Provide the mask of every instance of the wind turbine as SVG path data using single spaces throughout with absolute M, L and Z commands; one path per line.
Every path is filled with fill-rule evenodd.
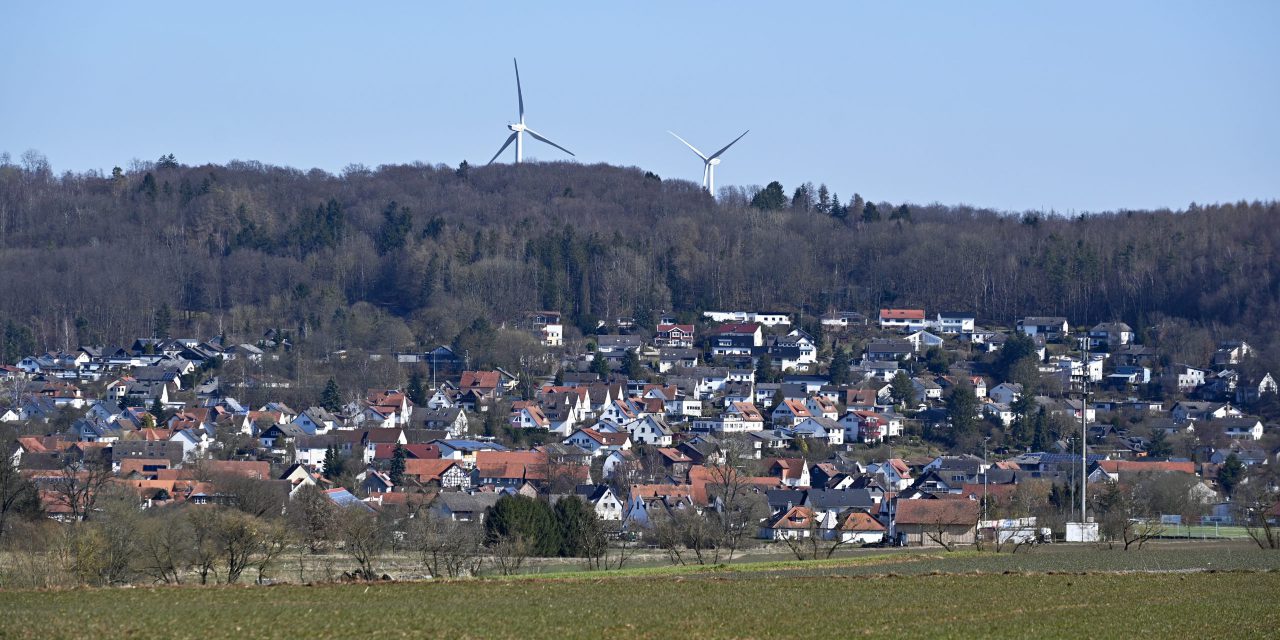
M 721 163 L 720 157 L 725 151 L 747 134 L 749 129 L 728 144 L 710 156 L 705 155 L 695 147 L 673 132 L 667 131 L 673 136 L 687 146 L 704 161 L 703 186 L 706 189 L 714 196 L 715 192 L 714 185 L 714 168 Z
M 514 124 L 507 124 L 508 128 L 513 132 L 491 159 L 488 164 L 492 164 L 501 153 L 514 141 L 516 145 L 515 150 L 515 163 L 521 163 L 523 159 L 523 134 L 527 133 L 534 138 L 559 149 L 574 157 L 573 153 L 544 137 L 526 126 L 522 93 L 517 61 L 513 58 L 517 83 L 517 89 L 519 105 L 519 122 Z

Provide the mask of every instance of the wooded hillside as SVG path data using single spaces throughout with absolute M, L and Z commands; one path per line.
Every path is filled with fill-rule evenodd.
M 349 169 L 339 176 L 245 162 L 192 167 L 168 157 L 107 176 L 90 173 L 55 176 L 42 156 L 28 153 L 21 163 L 0 163 L 0 322 L 6 326 L 1 354 L 8 363 L 31 351 L 126 341 L 155 332 L 158 315 L 171 314 L 174 336 L 255 338 L 272 326 L 318 348 L 392 349 L 454 339 L 480 317 L 496 325 L 534 309 L 561 310 L 567 324 L 590 329 L 597 320 L 629 315 L 647 321 L 655 310 L 777 309 L 815 315 L 833 309 L 869 312 L 887 305 L 975 311 L 981 323 L 1009 326 L 1020 315 L 1066 315 L 1074 324 L 1123 319 L 1148 338 L 1177 339 L 1191 361 L 1204 361 L 1217 339 L 1245 338 L 1272 356 L 1280 317 L 1280 207 L 1275 202 L 1196 206 L 1184 211 L 1131 211 L 1066 218 L 946 206 L 817 199 L 811 190 L 730 189 L 718 204 L 689 181 L 663 179 L 636 168 L 560 163 L 458 167 L 415 165 Z

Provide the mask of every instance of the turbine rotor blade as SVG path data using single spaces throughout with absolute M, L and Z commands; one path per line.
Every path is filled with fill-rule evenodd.
M 524 131 L 536 139 L 559 149 L 572 156 L 577 157 L 573 153 L 561 146 L 553 142 L 532 130 L 527 128 Z
M 704 162 L 709 160 L 709 158 L 695 147 L 672 131 L 668 131 L 669 135 L 670 134 L 683 143 L 702 159 L 704 160 Z
M 708 160 L 714 159 L 718 157 L 734 144 L 747 134 L 750 130 L 747 130 L 727 145 L 708 158 Z
M 499 150 L 495 154 L 487 164 L 492 164 L 496 159 L 505 149 L 509 147 L 512 142 L 516 139 L 518 133 L 512 133 L 506 140 Z
M 515 70 L 517 85 L 519 108 L 519 116 L 522 124 L 524 121 L 524 109 L 520 79 L 518 69 L 518 63 L 514 57 L 513 59 L 513 63 Z

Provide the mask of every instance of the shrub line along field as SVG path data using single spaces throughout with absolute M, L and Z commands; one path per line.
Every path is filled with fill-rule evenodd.
M 0 638 L 65 638 L 107 635 L 132 638 L 579 637 L 829 637 L 869 634 L 914 637 L 1127 637 L 1150 633 L 1271 638 L 1280 626 L 1280 554 L 1242 547 L 1171 543 L 1138 553 L 1111 552 L 1079 547 L 1021 554 L 911 552 L 840 558 L 827 561 L 746 563 L 732 566 L 639 568 L 607 573 L 570 572 L 488 579 L 403 583 L 288 585 L 265 587 L 90 589 L 0 592 Z

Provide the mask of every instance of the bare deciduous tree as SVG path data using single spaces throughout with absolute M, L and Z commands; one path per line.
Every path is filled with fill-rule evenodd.
M 367 580 L 377 579 L 377 574 L 374 569 L 374 563 L 379 559 L 389 546 L 391 539 L 390 526 L 361 502 L 342 508 L 336 520 L 338 537 L 342 545 L 342 550 L 357 564 L 356 577 Z
M 67 462 L 52 485 L 52 495 L 54 503 L 65 507 L 71 520 L 78 521 L 91 519 L 97 499 L 102 490 L 113 478 L 113 469 L 110 461 L 105 459 L 97 452 L 90 450 L 82 460 Z
M 139 570 L 157 582 L 169 584 L 181 584 L 183 575 L 191 565 L 194 557 L 193 540 L 195 534 L 186 515 L 173 507 L 158 508 L 144 520 L 137 534 L 139 542 Z
M 419 556 L 423 564 L 433 577 L 445 576 L 454 578 L 477 574 L 483 560 L 482 548 L 483 530 L 477 524 L 448 520 L 421 513 L 412 520 L 408 530 L 408 544 Z
M 1236 517 L 1245 528 L 1248 535 L 1262 549 L 1280 549 L 1280 489 L 1277 485 L 1276 470 L 1266 469 L 1256 473 L 1236 490 L 1235 503 Z
M 502 536 L 489 546 L 493 556 L 494 564 L 502 575 L 512 575 L 518 572 L 530 554 L 530 546 L 520 534 Z

